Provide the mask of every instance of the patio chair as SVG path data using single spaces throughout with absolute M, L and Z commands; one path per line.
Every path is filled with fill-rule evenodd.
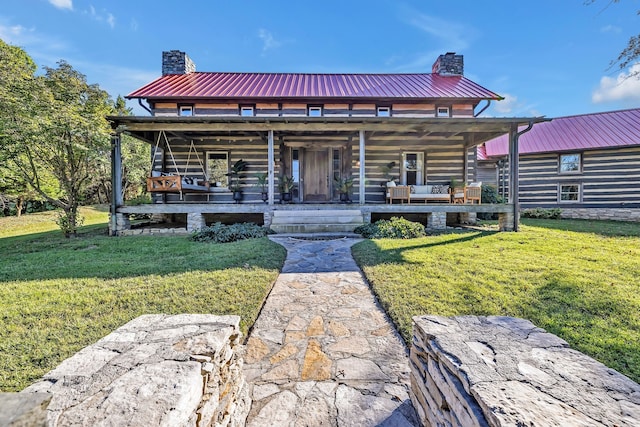
M 389 204 L 393 204 L 394 199 L 398 200 L 402 203 L 406 202 L 410 203 L 409 199 L 410 195 L 410 186 L 392 186 L 388 187 L 389 193 Z
M 465 203 L 465 188 L 456 188 L 451 190 L 451 194 L 452 202 L 455 204 L 460 204 Z
M 465 187 L 464 194 L 464 203 L 468 203 L 475 204 L 477 201 L 477 204 L 481 204 L 481 198 L 482 190 L 481 183 L 479 182 L 477 183 L 472 183 Z

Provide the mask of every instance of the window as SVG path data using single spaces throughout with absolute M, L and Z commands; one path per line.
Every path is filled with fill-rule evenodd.
M 450 111 L 449 107 L 437 107 L 436 112 L 436 116 L 439 117 L 450 117 Z
M 410 152 L 406 152 L 402 154 L 402 164 L 401 183 L 404 185 L 422 185 L 424 181 L 423 175 L 424 153 Z
M 254 107 L 252 106 L 241 106 L 240 109 L 240 115 L 244 117 L 250 117 L 255 115 L 254 112 Z
M 309 106 L 308 109 L 308 116 L 311 117 L 320 117 L 323 115 L 323 111 L 322 106 Z
M 219 187 L 228 187 L 228 175 L 229 169 L 228 156 L 228 152 L 206 152 L 206 169 L 209 181 Z
M 581 155 L 578 153 L 573 153 L 569 154 L 561 154 L 559 158 L 559 173 L 579 173 L 581 170 Z
M 559 202 L 580 202 L 580 190 L 581 186 L 578 184 L 560 184 L 559 189 Z
M 377 116 L 382 117 L 390 117 L 391 115 L 391 108 L 387 106 L 381 106 L 377 107 Z
M 193 106 L 191 105 L 183 105 L 179 106 L 179 115 L 187 117 L 188 116 L 193 116 Z

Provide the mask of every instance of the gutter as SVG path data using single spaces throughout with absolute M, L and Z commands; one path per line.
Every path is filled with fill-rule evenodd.
M 138 102 L 140 106 L 144 109 L 151 115 L 153 115 L 153 113 L 150 108 L 143 104 L 142 102 L 142 98 L 138 98 Z
M 491 99 L 486 99 L 487 103 L 478 113 L 474 114 L 474 117 L 477 117 L 485 111 L 491 104 Z

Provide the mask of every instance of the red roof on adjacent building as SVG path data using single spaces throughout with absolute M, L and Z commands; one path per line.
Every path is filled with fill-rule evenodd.
M 443 76 L 436 74 L 313 74 L 291 73 L 237 73 L 215 72 L 193 72 L 185 74 L 171 74 L 162 76 L 128 95 L 127 98 L 169 99 L 208 98 L 231 99 L 261 98 L 265 99 L 308 98 L 363 98 L 388 99 L 463 98 L 500 100 L 500 96 L 462 76 Z
M 550 121 L 535 124 L 532 130 L 520 136 L 519 141 L 519 154 L 565 151 L 577 151 L 635 145 L 640 145 L 640 108 L 625 110 L 599 113 L 556 118 Z M 504 135 L 485 143 L 482 151 L 478 149 L 478 160 L 484 160 L 493 157 L 505 156 L 508 152 L 508 135 Z

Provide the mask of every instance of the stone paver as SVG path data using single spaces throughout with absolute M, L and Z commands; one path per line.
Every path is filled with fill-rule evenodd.
M 253 401 L 246 426 L 417 426 L 417 419 L 409 398 L 409 365 L 405 346 L 379 306 L 351 255 L 350 248 L 359 239 L 309 240 L 275 236 L 271 239 L 286 247 L 288 255 L 283 268 L 248 339 L 244 368 Z

